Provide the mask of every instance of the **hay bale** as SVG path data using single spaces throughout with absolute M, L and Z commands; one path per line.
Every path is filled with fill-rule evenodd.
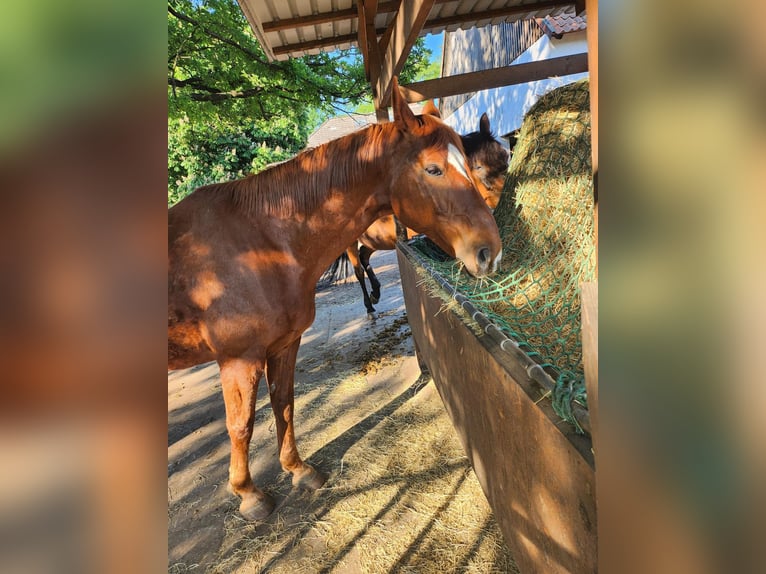
M 580 327 L 580 283 L 595 278 L 595 246 L 593 232 L 593 193 L 591 161 L 589 83 L 587 79 L 563 86 L 542 96 L 526 115 L 517 140 L 501 200 L 495 211 L 504 253 L 500 272 L 490 280 L 476 280 L 466 275 L 455 262 L 433 260 L 433 267 L 453 284 L 549 372 L 557 382 L 552 403 L 558 414 L 579 427 L 571 412 L 572 400 L 586 406 Z M 414 247 L 431 256 L 433 252 L 424 241 Z

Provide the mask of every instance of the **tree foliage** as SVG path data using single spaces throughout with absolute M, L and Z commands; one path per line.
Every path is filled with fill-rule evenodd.
M 369 96 L 369 85 L 365 77 L 362 57 L 357 50 L 321 54 L 270 63 L 257 42 L 236 0 L 168 0 L 168 133 L 169 203 L 174 203 L 201 184 L 235 178 L 261 169 L 269 163 L 292 156 L 303 148 L 312 129 L 324 119 L 340 110 L 352 109 Z M 412 81 L 428 67 L 430 52 L 420 40 L 415 46 L 400 77 L 403 84 Z

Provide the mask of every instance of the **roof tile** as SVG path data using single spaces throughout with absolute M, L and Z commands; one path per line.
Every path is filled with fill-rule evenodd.
M 581 16 L 563 13 L 556 16 L 548 16 L 536 20 L 546 35 L 559 39 L 565 34 L 587 29 L 587 16 L 584 12 Z

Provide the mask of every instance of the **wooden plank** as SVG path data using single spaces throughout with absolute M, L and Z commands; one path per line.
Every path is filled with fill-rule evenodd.
M 359 49 L 362 54 L 366 79 L 369 83 L 370 78 L 369 61 L 369 54 L 366 31 L 365 19 L 365 11 L 364 2 L 360 1 L 357 5 L 358 19 L 357 40 Z
M 271 21 L 263 23 L 263 28 L 265 32 L 270 32 L 312 26 L 337 21 L 351 19 L 357 16 L 357 7 L 351 7 L 351 8 L 328 12 L 319 13 L 310 15 Z
M 401 88 L 407 101 L 413 103 L 429 99 L 445 97 L 487 89 L 545 79 L 554 76 L 561 76 L 588 71 L 588 53 L 553 58 L 539 61 L 513 65 L 470 73 L 462 74 L 410 84 Z
M 582 327 L 581 333 L 583 352 L 583 359 L 591 427 L 591 434 L 594 445 L 594 451 L 598 456 L 598 314 L 598 282 L 586 282 L 581 285 L 581 305 Z
M 365 40 L 366 44 L 365 61 L 365 68 L 368 80 L 372 88 L 373 103 L 376 114 L 377 121 L 381 123 L 389 121 L 388 110 L 381 105 L 380 100 L 375 90 L 380 73 L 381 65 L 381 51 L 374 28 L 374 22 L 376 14 L 379 8 L 377 0 L 362 0 L 363 7 L 360 11 L 360 26 L 362 22 L 365 30 Z
M 347 34 L 345 35 L 333 36 L 325 38 L 321 38 L 293 44 L 287 44 L 273 48 L 273 54 L 278 55 L 289 54 L 295 52 L 307 51 L 316 48 L 320 48 L 354 42 L 358 40 L 358 34 Z M 380 35 L 384 33 L 385 29 L 375 29 L 376 35 Z
M 382 105 L 388 105 L 392 84 L 393 77 L 399 74 L 414 43 L 421 32 L 431 9 L 434 4 L 434 0 L 412 0 L 407 2 L 403 2 L 394 20 L 395 24 L 386 51 L 382 56 L 380 76 L 377 83 L 377 95 Z
M 396 19 L 392 19 L 385 31 L 382 35 L 379 41 L 379 49 L 381 53 L 385 53 L 387 51 L 389 43 L 395 27 Z
M 543 402 L 536 404 L 512 373 L 487 351 L 482 336 L 477 337 L 441 300 L 428 294 L 413 266 L 399 247 L 397 251 L 408 318 L 416 346 L 431 372 L 441 397 L 500 527 L 521 571 L 526 574 L 593 573 L 597 571 L 595 480 L 593 465 L 572 442 L 573 438 L 554 424 Z
M 588 47 L 588 55 L 590 75 L 591 138 L 594 194 L 594 234 L 596 253 L 596 278 L 598 274 L 598 214 L 599 210 L 598 193 L 598 74 L 598 0 L 587 0 L 586 5 L 588 23 L 586 31 Z

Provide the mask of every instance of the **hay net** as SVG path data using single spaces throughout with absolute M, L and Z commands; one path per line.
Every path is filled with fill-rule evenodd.
M 462 271 L 461 263 L 447 257 L 430 241 L 418 238 L 412 247 L 426 257 L 430 267 L 451 283 L 549 373 L 556 382 L 552 395 L 552 406 L 559 416 L 580 428 L 572 412 L 573 400 L 587 407 L 582 359 L 579 283 L 595 279 L 596 267 L 593 216 L 593 188 L 591 162 L 589 84 L 586 79 L 556 89 L 542 96 L 525 116 L 509 168 L 501 199 L 494 213 L 503 243 L 503 257 L 499 272 L 493 278 L 477 280 Z

